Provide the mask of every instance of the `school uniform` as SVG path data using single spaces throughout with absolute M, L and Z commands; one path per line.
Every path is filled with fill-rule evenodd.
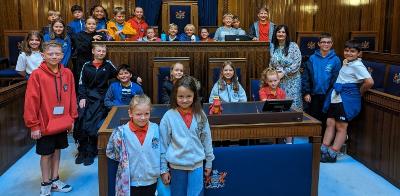
M 32 51 L 31 55 L 27 55 L 24 51 L 19 54 L 16 66 L 16 71 L 23 72 L 27 73 L 26 74 L 26 78 L 28 79 L 30 74 L 34 71 L 33 70 L 37 69 L 43 61 L 43 58 L 40 52 L 41 51 Z
M 72 53 L 72 43 L 70 38 L 67 34 L 64 38 L 56 36 L 53 40 L 50 35 L 51 34 L 45 34 L 43 38 L 43 40 L 46 42 L 50 42 L 48 41 L 54 40 L 58 43 L 62 45 L 62 50 L 64 55 L 62 61 L 61 59 L 61 64 L 65 67 L 67 67 Z
M 219 96 L 220 100 L 222 100 L 222 102 L 230 103 L 231 102 L 246 102 L 247 100 L 246 92 L 244 91 L 243 87 L 239 84 L 238 83 L 239 88 L 238 91 L 235 92 L 233 88 L 233 84 L 232 83 L 228 84 L 224 81 L 222 80 L 223 84 L 224 82 L 225 88 L 222 90 L 220 89 L 219 82 L 222 82 L 220 81 L 216 82 L 214 85 L 210 94 L 209 101 L 209 103 L 213 103 L 214 98 L 215 96 Z
M 143 91 L 141 86 L 133 82 L 130 82 L 130 85 L 126 87 L 121 84 L 121 82 L 115 82 L 110 85 L 110 86 L 107 91 L 106 96 L 105 94 L 104 104 L 109 110 L 112 106 L 125 105 L 129 105 L 129 104 L 131 100 L 135 95 L 139 95 L 143 94 Z

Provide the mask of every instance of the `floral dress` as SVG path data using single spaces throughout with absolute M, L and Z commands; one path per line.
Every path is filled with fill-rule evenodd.
M 271 42 L 270 49 L 271 57 L 269 67 L 273 67 L 279 71 L 284 73 L 284 75 L 280 82 L 280 87 L 286 91 L 287 98 L 293 99 L 293 103 L 292 107 L 299 110 L 303 109 L 301 89 L 301 75 L 299 70 L 301 63 L 301 53 L 296 43 L 290 42 L 289 48 L 287 57 L 284 54 L 283 47 L 275 47 Z

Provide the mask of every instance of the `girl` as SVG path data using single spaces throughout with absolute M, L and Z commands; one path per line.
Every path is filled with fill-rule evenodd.
M 215 33 L 214 38 L 214 40 L 219 41 L 225 41 L 225 36 L 228 35 L 237 35 L 238 33 L 237 29 L 232 27 L 233 17 L 233 15 L 231 14 L 224 14 L 223 18 L 223 22 L 224 26 L 218 28 Z
M 201 28 L 200 34 L 201 40 L 199 41 L 204 42 L 211 42 L 215 41 L 215 40 L 209 37 L 209 33 L 207 28 Z
M 220 78 L 214 85 L 210 94 L 209 101 L 209 103 L 213 103 L 214 97 L 218 96 L 222 102 L 246 102 L 247 98 L 246 94 L 244 90 L 238 81 L 238 78 L 236 74 L 236 70 L 231 61 L 225 61 L 222 66 L 220 74 Z
M 86 20 L 85 27 L 85 31 L 81 32 L 80 32 L 75 36 L 74 41 L 74 47 L 76 51 L 77 55 L 76 66 L 73 67 L 73 71 L 75 78 L 76 83 L 78 83 L 83 64 L 87 62 L 92 60 L 93 56 L 92 51 L 91 53 L 92 43 L 94 41 L 103 41 L 106 39 L 101 33 L 97 32 L 96 31 L 96 19 L 91 16 L 89 16 Z
M 107 32 L 107 25 L 106 25 L 108 21 L 108 15 L 106 9 L 101 5 L 96 5 L 91 8 L 90 12 L 92 15 L 92 17 L 96 19 L 97 24 L 96 31 L 103 34 L 103 36 L 106 36 Z
M 94 44 L 92 49 L 93 61 L 89 61 L 84 64 L 80 75 L 78 95 L 79 105 L 79 118 L 76 127 L 76 131 L 74 131 L 74 139 L 79 143 L 78 150 L 78 155 L 75 161 L 76 164 L 84 163 L 85 166 L 90 165 L 94 162 L 94 159 L 97 154 L 97 134 L 101 124 L 107 114 L 107 109 L 104 105 L 104 98 L 109 86 L 109 80 L 115 77 L 116 73 L 116 68 L 109 60 L 105 60 L 106 52 L 106 46 L 102 44 Z
M 22 44 L 21 45 L 21 49 L 20 47 L 21 52 L 18 58 L 16 66 L 16 71 L 27 80 L 29 79 L 29 77 L 33 70 L 37 69 L 43 60 L 40 50 L 42 43 L 43 40 L 41 35 L 39 31 L 31 31 L 31 33 L 30 31 Z
M 143 94 L 134 96 L 129 105 L 128 113 L 131 120 L 127 123 L 115 129 L 110 137 L 107 147 L 106 152 L 107 157 L 119 162 L 116 178 L 115 195 L 127 195 L 154 196 L 157 184 L 157 179 L 160 175 L 160 138 L 158 125 L 149 121 L 151 108 L 151 102 L 149 97 Z
M 156 41 L 161 41 L 161 39 L 157 37 L 156 36 L 155 31 L 153 27 L 148 27 L 146 30 L 146 36 L 140 39 L 139 41 L 151 42 Z
M 130 41 L 137 41 L 141 39 L 145 36 L 146 32 L 145 33 L 146 29 L 150 26 L 146 23 L 144 16 L 144 11 L 142 7 L 136 7 L 134 10 L 134 17 L 128 20 L 127 22 L 131 24 L 132 27 L 136 30 L 137 34 L 133 36 L 128 40 Z
M 171 194 L 175 196 L 188 195 L 201 195 L 203 188 L 203 162 L 205 159 L 205 170 L 204 174 L 207 178 L 210 174 L 214 157 L 212 145 L 211 132 L 207 118 L 201 106 L 198 96 L 196 83 L 195 79 L 190 76 L 185 75 L 180 79 L 175 82 L 172 95 L 171 104 L 171 109 L 166 112 L 161 120 L 160 125 L 161 153 L 161 171 L 164 184 L 170 184 Z
M 170 78 L 164 81 L 162 86 L 161 95 L 161 103 L 164 104 L 169 104 L 170 102 L 170 98 L 174 83 L 183 76 L 184 72 L 184 67 L 182 63 L 178 62 L 177 62 L 171 66 L 170 69 Z
M 192 24 L 187 24 L 184 29 L 185 32 L 181 34 L 180 33 L 179 40 L 182 41 L 190 41 L 195 42 L 199 41 L 199 37 L 194 34 L 196 30 L 195 26 Z
M 271 68 L 267 68 L 262 72 L 261 77 L 259 96 L 261 101 L 265 101 L 268 99 L 285 99 L 286 95 L 284 91 L 279 87 L 279 83 L 280 81 L 278 76 L 278 72 L 275 69 Z
M 61 19 L 56 19 L 51 25 L 51 30 L 49 34 L 45 34 L 44 37 L 44 41 L 47 42 L 51 40 L 54 40 L 62 45 L 62 49 L 64 54 L 63 60 L 62 58 L 61 64 L 65 67 L 69 66 L 68 65 L 69 60 L 71 56 L 72 45 L 71 40 L 67 33 L 66 27 L 64 21 Z

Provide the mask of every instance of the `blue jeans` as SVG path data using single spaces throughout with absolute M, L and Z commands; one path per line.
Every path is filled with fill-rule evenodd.
M 170 186 L 171 192 L 171 196 L 203 196 L 203 167 L 201 167 L 191 171 L 189 170 L 180 170 L 172 169 L 170 170 L 171 178 Z

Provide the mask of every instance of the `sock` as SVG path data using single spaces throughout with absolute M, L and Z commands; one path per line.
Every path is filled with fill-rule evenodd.
M 51 182 L 55 182 L 55 181 L 59 180 L 59 176 L 57 176 L 57 177 L 51 180 Z
M 52 184 L 52 181 L 51 180 L 47 182 L 41 182 L 41 186 L 47 186 Z
M 324 154 L 328 152 L 328 146 L 327 146 L 323 144 L 322 144 L 320 149 L 322 154 L 323 152 Z

